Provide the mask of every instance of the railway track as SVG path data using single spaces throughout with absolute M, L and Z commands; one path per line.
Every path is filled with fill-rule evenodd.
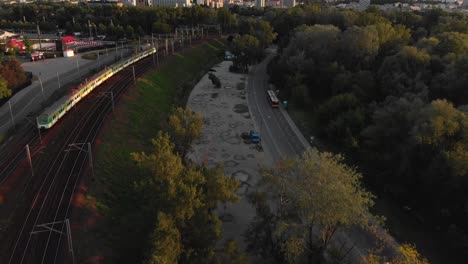
M 21 170 L 18 169 L 25 160 L 21 150 L 26 142 L 30 142 L 33 147 L 31 152 L 39 154 L 33 159 L 34 173 L 26 182 L 14 209 L 8 219 L 11 221 L 6 230 L 0 230 L 0 239 L 2 243 L 0 253 L 0 263 L 56 263 L 73 262 L 73 257 L 68 253 L 67 227 L 64 221 L 69 218 L 74 191 L 82 176 L 90 173 L 89 154 L 85 145 L 76 145 L 73 149 L 69 144 L 93 143 L 108 113 L 112 111 L 112 104 L 109 96 L 95 96 L 112 93 L 116 102 L 125 89 L 133 83 L 133 73 L 130 66 L 104 83 L 78 105 L 43 136 L 42 144 L 37 144 L 39 138 L 37 133 L 26 132 L 22 140 L 16 139 L 15 143 L 19 152 L 17 159 L 22 159 L 11 173 L 21 174 Z M 138 77 L 152 67 L 154 62 L 153 58 L 150 56 L 135 64 L 135 75 Z M 50 229 L 38 226 L 47 223 L 54 223 L 46 226 Z M 192 41 L 192 45 L 197 44 L 203 41 Z M 158 50 L 160 56 L 162 50 Z M 179 50 L 180 46 L 174 49 Z

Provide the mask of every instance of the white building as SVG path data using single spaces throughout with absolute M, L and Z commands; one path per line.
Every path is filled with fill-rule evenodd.
M 176 7 L 190 7 L 191 5 L 191 4 L 190 0 L 153 0 L 152 5 L 155 6 L 159 6 Z
M 280 0 L 281 2 L 281 7 L 286 7 L 284 8 L 293 7 L 296 5 L 296 1 L 294 0 Z

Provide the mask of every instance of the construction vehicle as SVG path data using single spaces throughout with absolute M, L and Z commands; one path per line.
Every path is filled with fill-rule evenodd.
M 254 131 L 249 131 L 251 132 L 243 132 L 241 135 L 241 136 L 244 140 L 245 143 L 248 143 L 259 144 L 261 140 L 260 138 L 260 134 L 259 133 Z

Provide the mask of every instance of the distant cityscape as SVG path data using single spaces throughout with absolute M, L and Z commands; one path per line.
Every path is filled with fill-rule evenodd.
M 246 7 L 254 7 L 252 6 L 263 7 L 267 6 L 276 7 L 292 7 L 296 5 L 296 0 L 255 0 L 251 1 L 237 0 L 172 0 L 108 0 L 86 1 L 82 1 L 72 0 L 66 2 L 77 3 L 84 2 L 89 4 L 100 5 L 128 5 L 144 7 L 145 6 L 156 6 L 179 7 L 188 7 L 194 5 L 203 5 L 214 8 L 219 8 L 232 6 L 236 5 Z M 35 0 L 13 0 L 9 1 L 8 0 L 4 1 L 0 1 L 1 2 L 14 4 L 17 3 L 26 3 L 35 2 Z M 57 0 L 56 2 L 65 2 Z
M 217 8 L 237 6 L 244 7 L 264 7 L 283 8 L 294 7 L 302 1 L 290 0 L 254 0 L 250 1 L 238 0 L 91 0 L 85 1 L 71 0 L 67 2 L 76 3 L 86 3 L 92 5 L 117 5 L 121 6 L 126 5 L 137 6 L 141 7 L 150 6 L 181 7 L 189 7 L 193 5 L 201 5 L 213 8 Z M 407 11 L 418 11 L 435 8 L 439 8 L 448 11 L 458 10 L 468 14 L 468 0 L 429 0 L 414 0 L 412 1 L 378 1 L 379 8 L 385 11 L 395 9 Z M 360 10 L 366 9 L 373 2 L 369 0 L 349 1 L 343 0 L 323 0 L 329 3 L 336 3 L 336 8 L 348 8 Z M 13 4 L 35 2 L 35 0 L 0 0 L 0 2 Z M 58 0 L 55 2 L 65 2 Z

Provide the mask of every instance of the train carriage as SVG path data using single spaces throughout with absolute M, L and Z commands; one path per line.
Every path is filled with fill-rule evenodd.
M 138 61 L 143 58 L 156 52 L 156 48 L 151 48 L 123 62 L 119 63 L 104 70 L 103 70 L 92 77 L 86 84 L 81 86 L 72 94 L 68 94 L 58 100 L 52 105 L 44 110 L 42 114 L 37 117 L 37 125 L 39 128 L 43 128 L 47 129 L 51 127 L 68 111 L 83 98 L 96 88 L 98 86 L 115 74 L 124 68 Z

